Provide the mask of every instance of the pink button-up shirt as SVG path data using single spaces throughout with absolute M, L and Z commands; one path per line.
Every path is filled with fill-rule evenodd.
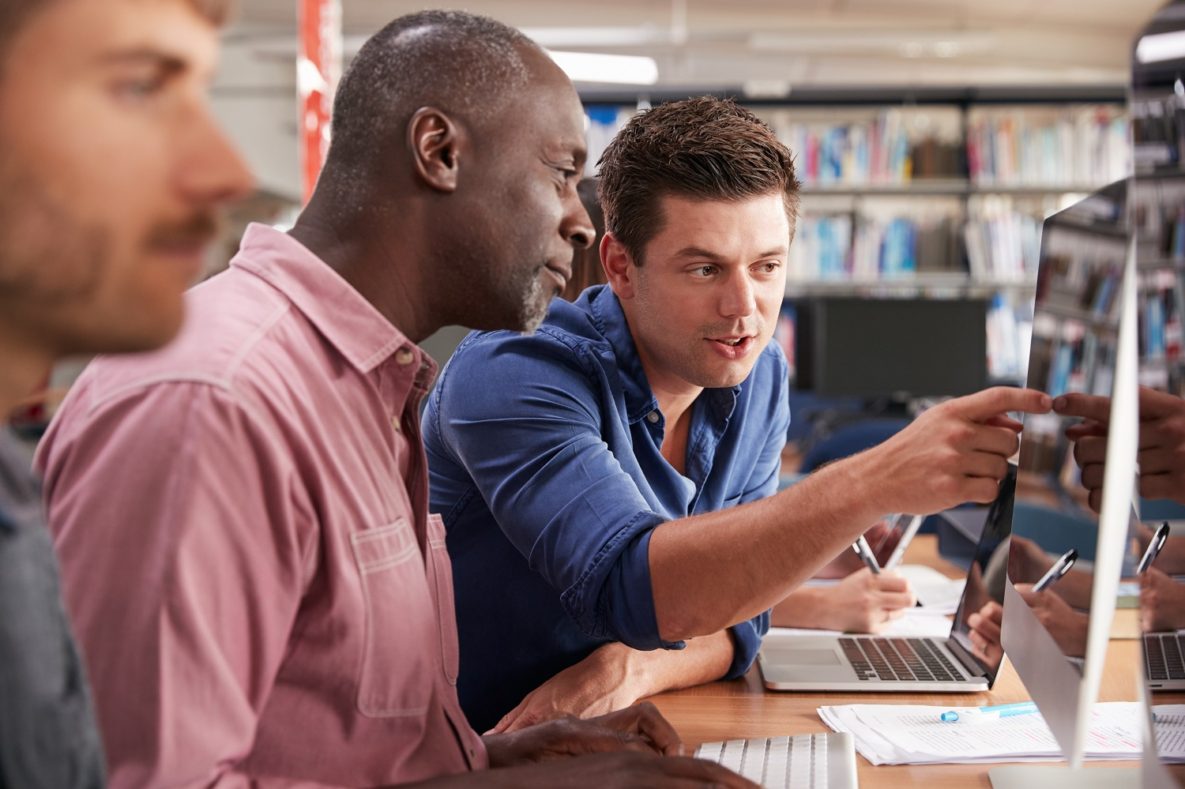
M 230 269 L 189 293 L 187 322 L 179 338 L 162 352 L 94 361 L 75 385 L 39 450 L 51 525 L 61 560 L 66 600 L 87 660 L 114 786 L 370 785 L 408 781 L 486 766 L 486 751 L 459 709 L 455 690 L 457 651 L 450 570 L 441 520 L 427 514 L 426 466 L 418 429 L 418 405 L 434 377 L 436 365 L 323 262 L 290 237 L 270 228 L 253 225 Z

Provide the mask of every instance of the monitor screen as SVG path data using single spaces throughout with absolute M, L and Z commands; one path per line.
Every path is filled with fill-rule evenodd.
M 992 608 L 998 611 L 1003 599 L 1014 505 L 1017 471 L 1016 466 L 1010 465 L 1007 476 L 1001 481 L 999 494 L 987 512 L 975 553 L 969 566 L 963 594 L 954 617 L 952 636 L 963 648 L 975 658 L 988 677 L 995 678 L 1003 658 L 1003 651 L 999 644 L 972 638 L 970 616 L 977 613 L 987 619 L 995 619 Z
M 1075 763 L 1081 760 L 1089 712 L 1097 695 L 1120 574 L 1135 571 L 1134 544 L 1129 534 L 1134 458 L 1134 301 L 1123 287 L 1130 282 L 1130 247 L 1126 224 L 1126 183 L 1106 187 L 1044 221 L 1027 385 L 1056 397 L 1069 393 L 1092 395 L 1108 405 L 1130 387 L 1131 424 L 1101 423 L 1091 437 L 1106 442 L 1107 460 L 1131 447 L 1126 480 L 1108 479 L 1100 508 L 1098 479 L 1084 478 L 1074 453 L 1077 436 L 1071 428 L 1084 420 L 1055 413 L 1025 416 L 1020 449 L 1003 620 L 1003 646 L 1066 755 Z M 1114 471 L 1122 476 L 1123 463 L 1116 462 Z M 1117 430 L 1125 437 L 1116 443 Z
M 1137 316 L 1139 326 L 1140 510 L 1141 520 L 1136 543 L 1141 555 L 1137 581 L 1141 635 L 1141 672 L 1148 707 L 1147 728 L 1157 735 L 1145 739 L 1144 787 L 1185 785 L 1185 771 L 1179 739 L 1165 733 L 1180 716 L 1166 713 L 1166 706 L 1185 704 L 1185 483 L 1185 429 L 1171 425 L 1185 425 L 1185 330 L 1185 138 L 1185 52 L 1180 47 L 1163 49 L 1161 45 L 1185 35 L 1185 3 L 1166 5 L 1142 30 L 1133 49 L 1131 91 L 1129 95 L 1135 172 L 1132 182 L 1131 213 L 1138 275 Z
M 823 396 L 890 397 L 959 396 L 979 391 L 987 385 L 986 299 L 960 299 L 817 297 L 796 301 L 797 318 L 795 347 L 797 387 Z

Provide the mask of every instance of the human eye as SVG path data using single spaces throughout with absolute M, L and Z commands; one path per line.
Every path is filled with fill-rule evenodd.
M 188 62 L 182 57 L 150 50 L 125 52 L 111 55 L 107 81 L 114 96 L 120 101 L 133 105 L 158 101 L 188 74 L 199 77 L 198 81 L 205 85 L 204 75 L 193 74 Z
M 136 104 L 146 102 L 157 97 L 163 92 L 168 81 L 168 74 L 165 70 L 156 68 L 137 69 L 115 76 L 112 83 L 112 90 L 117 99 L 124 102 Z
M 694 278 L 703 279 L 709 278 L 717 272 L 717 266 L 710 264 L 700 264 L 691 269 L 690 272 Z
M 580 178 L 580 172 L 568 165 L 558 165 L 553 168 L 558 174 L 560 183 L 565 187 L 574 184 Z
M 549 168 L 553 174 L 557 193 L 562 195 L 570 189 L 574 189 L 580 175 L 581 174 L 570 165 L 556 164 L 550 164 Z
M 144 101 L 159 92 L 162 83 L 159 79 L 151 78 L 149 79 L 127 79 L 118 81 L 115 86 L 115 93 L 121 99 L 136 102 Z
M 768 260 L 757 263 L 754 267 L 755 273 L 767 275 L 775 274 L 781 268 L 782 264 L 780 260 Z

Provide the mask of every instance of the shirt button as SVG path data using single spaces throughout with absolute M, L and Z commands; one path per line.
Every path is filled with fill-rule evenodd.
M 646 415 L 646 420 L 652 424 L 658 423 L 660 416 L 659 412 L 656 410 L 651 412 Z
M 413 351 L 410 348 L 404 347 L 398 350 L 395 354 L 395 359 L 398 364 L 406 366 L 414 361 L 415 355 Z

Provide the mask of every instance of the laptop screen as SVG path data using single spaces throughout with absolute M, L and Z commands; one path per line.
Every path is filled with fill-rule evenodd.
M 1001 483 L 998 497 L 988 509 L 973 559 L 970 564 L 964 590 L 954 618 L 951 636 L 978 664 L 990 682 L 994 681 L 1003 657 L 1003 650 L 997 644 L 985 651 L 978 648 L 970 641 L 968 619 L 974 612 L 990 618 L 993 606 L 1002 606 L 1016 484 L 1016 467 L 1010 465 L 1008 474 Z

